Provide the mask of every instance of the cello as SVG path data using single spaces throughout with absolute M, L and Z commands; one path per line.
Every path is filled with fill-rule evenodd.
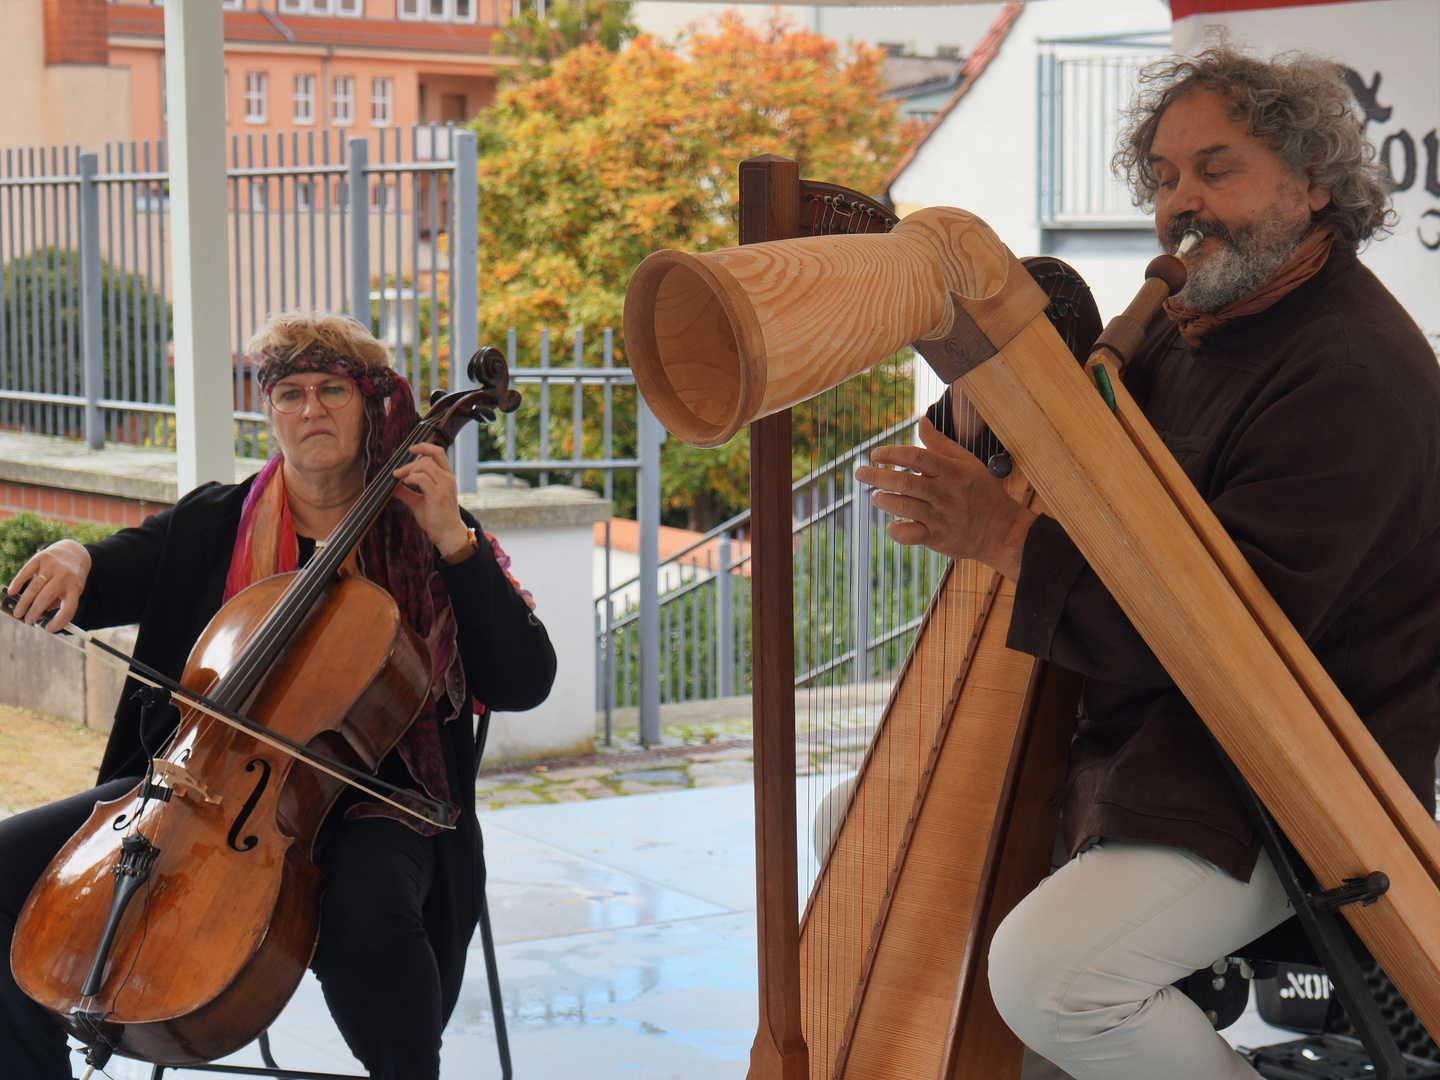
M 178 684 L 147 668 L 136 675 L 174 694 L 182 712 L 176 730 L 132 791 L 96 806 L 87 822 L 60 850 L 33 889 L 16 926 L 10 961 L 17 984 L 90 1050 L 86 1060 L 97 1069 L 115 1052 L 164 1066 L 199 1064 L 225 1056 L 251 1041 L 273 1021 L 297 987 L 316 944 L 323 877 L 311 858 L 316 833 L 346 783 L 442 828 L 450 826 L 442 805 L 370 776 L 404 733 L 429 694 L 432 665 L 428 650 L 383 589 L 354 572 L 353 550 L 380 514 L 398 482 L 392 474 L 419 442 L 447 447 L 467 419 L 489 421 L 520 404 L 501 353 L 483 348 L 470 360 L 469 375 L 480 388 L 432 396 L 432 406 L 303 570 L 259 580 L 222 606 L 195 644 Z

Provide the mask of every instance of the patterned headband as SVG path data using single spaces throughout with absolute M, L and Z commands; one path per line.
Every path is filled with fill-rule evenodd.
M 389 398 L 402 383 L 400 376 L 390 367 L 370 366 L 363 361 L 321 346 L 314 346 L 296 355 L 276 346 L 268 346 L 261 350 L 256 367 L 256 378 L 262 390 L 267 394 L 279 380 L 292 375 L 317 372 L 348 378 L 354 382 L 366 398 Z

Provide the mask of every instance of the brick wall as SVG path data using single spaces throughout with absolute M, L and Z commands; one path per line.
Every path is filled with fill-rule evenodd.
M 93 522 L 123 526 L 139 525 L 143 520 L 165 508 L 162 504 L 5 481 L 0 481 L 0 519 L 12 517 L 21 510 L 29 510 L 48 518 L 57 519 L 68 523 Z
M 106 65 L 109 61 L 108 32 L 108 13 L 106 0 L 45 0 L 45 64 L 77 64 Z

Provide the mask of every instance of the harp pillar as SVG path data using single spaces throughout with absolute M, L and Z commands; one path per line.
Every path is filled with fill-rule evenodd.
M 759 1025 L 751 1056 L 749 1080 L 808 1080 L 808 1057 L 801 1024 L 801 985 L 798 937 L 795 932 L 799 910 L 796 852 L 794 658 L 793 638 L 785 635 L 762 650 L 752 650 L 754 765 L 756 810 Z M 791 413 L 787 409 L 750 424 L 753 623 L 787 624 L 793 621 L 791 459 Z M 771 154 L 742 161 L 739 171 L 739 243 L 745 244 L 792 238 L 798 234 L 799 163 Z

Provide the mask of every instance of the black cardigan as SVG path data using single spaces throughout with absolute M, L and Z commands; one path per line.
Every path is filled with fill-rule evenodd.
M 178 679 L 193 645 L 220 606 L 244 499 L 252 480 L 236 485 L 206 484 L 185 496 L 173 507 L 87 547 L 93 565 L 74 621 L 84 629 L 139 622 L 135 658 Z M 536 707 L 548 696 L 557 663 L 547 632 L 503 574 L 488 544 L 482 542 L 476 555 L 453 567 L 435 560 L 451 600 L 469 693 L 494 711 L 522 711 Z M 467 946 L 479 913 L 479 887 L 483 882 L 480 836 L 473 795 L 475 760 L 473 717 L 468 709 L 448 723 L 442 714 L 442 743 L 451 785 L 462 810 L 456 829 L 440 834 L 435 883 L 425 911 L 426 928 L 440 965 L 446 1018 L 457 1001 Z M 158 748 L 173 730 L 178 713 L 172 708 L 157 711 L 142 733 L 136 682 L 126 680 L 97 782 L 144 774 L 147 747 Z M 394 774 L 389 759 L 380 773 Z M 479 526 L 462 512 L 468 526 Z

